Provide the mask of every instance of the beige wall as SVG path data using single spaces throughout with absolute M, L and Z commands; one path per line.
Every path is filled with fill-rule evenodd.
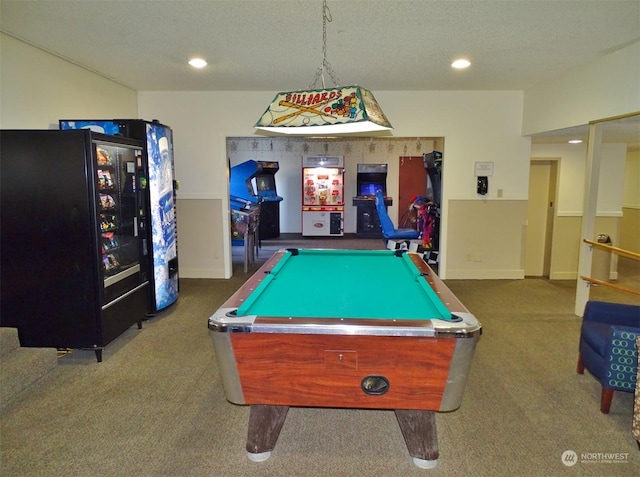
M 192 256 L 191 250 L 200 247 L 200 243 L 208 238 L 217 238 L 220 233 L 219 228 L 225 224 L 225 218 L 221 214 L 223 209 L 220 199 L 205 198 L 205 199 L 177 199 L 178 238 L 180 276 L 191 278 L 208 278 L 212 276 L 223 277 L 230 276 L 228 271 L 224 269 L 223 249 L 213 248 L 210 254 L 200 254 L 189 261 Z
M 640 253 L 640 151 L 636 151 L 628 152 L 626 160 L 624 182 L 623 209 L 623 215 L 620 226 L 620 232 L 621 236 L 619 246 L 624 249 Z
M 550 278 L 561 280 L 575 280 L 578 276 L 578 262 L 579 258 L 582 216 L 560 216 L 555 219 L 552 247 L 551 266 Z M 618 245 L 620 238 L 620 217 L 596 217 L 595 228 L 598 232 L 609 235 L 614 245 Z M 611 261 L 610 279 L 617 279 L 617 258 L 614 254 Z
M 524 277 L 524 252 L 525 224 L 527 212 L 527 200 L 450 200 L 449 205 L 449 214 L 456 220 L 450 220 L 448 252 L 448 279 L 516 279 Z
M 623 207 L 623 217 L 620 226 L 620 235 L 621 237 L 618 246 L 623 249 L 631 251 L 636 253 L 640 253 L 640 207 Z
M 640 150 L 636 150 L 627 152 L 625 167 L 623 202 L 626 207 L 640 207 Z
M 0 34 L 0 129 L 58 129 L 58 119 L 107 118 L 137 118 L 137 92 L 98 75 L 6 35 Z
M 582 216 L 556 216 L 554 223 L 554 228 L 552 242 L 550 279 L 576 279 L 577 277 Z

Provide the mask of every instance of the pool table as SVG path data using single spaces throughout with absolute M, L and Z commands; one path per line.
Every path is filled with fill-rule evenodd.
M 275 446 L 290 406 L 377 409 L 394 410 L 410 454 L 415 464 L 425 468 L 435 467 L 439 453 L 434 411 L 453 411 L 460 406 L 476 343 L 481 333 L 481 324 L 460 302 L 418 254 L 402 250 L 287 249 L 278 251 L 233 295 L 209 318 L 208 324 L 226 397 L 232 403 L 250 405 L 247 447 L 248 457 L 256 461 L 266 460 Z

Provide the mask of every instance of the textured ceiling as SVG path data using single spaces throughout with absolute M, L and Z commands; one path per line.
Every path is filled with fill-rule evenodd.
M 188 90 L 279 91 L 309 88 L 322 61 L 322 0 L 0 0 L 0 29 L 6 33 L 137 90 Z M 332 21 L 327 23 L 327 58 L 341 85 L 360 84 L 373 91 L 386 90 L 523 90 L 640 40 L 640 1 L 606 0 L 476 0 L 472 1 L 348 0 L 328 0 Z M 461 55 L 471 60 L 473 65 L 465 71 L 452 70 L 450 62 Z M 185 63 L 193 55 L 203 56 L 210 64 L 202 70 L 194 70 Z M 326 86 L 334 86 L 330 76 L 325 75 Z
M 519 0 L 477 1 L 328 0 L 332 21 L 327 23 L 327 58 L 342 85 L 360 84 L 374 90 L 522 90 L 618 49 L 640 38 L 640 1 L 525 1 Z M 100 73 L 137 90 L 238 90 L 273 91 L 307 88 L 322 62 L 322 2 L 318 0 L 209 0 L 203 1 L 131 0 L 127 1 L 1 0 L 0 28 L 5 32 Z M 194 54 L 206 57 L 210 65 L 202 71 L 190 70 L 185 61 Z M 464 72 L 450 69 L 452 59 L 466 55 L 474 64 Z

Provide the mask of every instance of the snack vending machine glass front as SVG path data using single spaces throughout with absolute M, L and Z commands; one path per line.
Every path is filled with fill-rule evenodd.
M 98 224 L 100 236 L 101 260 L 104 283 L 104 302 L 107 303 L 120 296 L 127 288 L 136 286 L 139 279 L 131 279 L 140 272 L 146 275 L 144 267 L 141 271 L 140 258 L 140 244 L 139 231 L 144 225 L 139 222 L 137 214 L 137 172 L 142 166 L 142 149 L 132 148 L 105 142 L 94 142 L 95 152 L 98 198 Z

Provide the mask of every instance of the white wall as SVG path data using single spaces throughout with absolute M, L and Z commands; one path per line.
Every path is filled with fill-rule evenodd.
M 249 136 L 254 134 L 253 125 L 264 107 L 272 98 L 273 94 L 268 92 L 140 92 L 138 96 L 139 116 L 145 119 L 157 119 L 173 128 L 174 142 L 175 172 L 180 185 L 177 195 L 178 207 L 178 238 L 188 236 L 189 247 L 180 247 L 180 262 L 181 278 L 229 278 L 232 272 L 229 214 L 229 203 L 226 138 L 230 136 Z M 208 209 L 212 212 L 206 215 L 201 212 Z M 224 217 L 222 221 L 215 218 Z
M 107 118 L 137 118 L 137 95 L 135 91 L 6 35 L 0 33 L 0 129 L 58 129 L 58 119 Z
M 538 85 L 526 91 L 524 97 L 524 114 L 522 134 L 527 135 L 586 124 L 592 121 L 640 111 L 640 45 L 640 40 L 635 43 L 601 57 L 597 60 L 569 72 L 563 76 Z
M 550 279 L 577 279 L 578 256 L 581 233 L 581 226 L 584 210 L 584 187 L 587 157 L 587 144 L 533 144 L 531 152 L 533 161 L 551 158 L 558 158 L 558 181 L 551 254 Z M 617 247 L 622 238 L 620 224 L 623 214 L 623 200 L 625 185 L 626 144 L 602 144 L 601 150 L 602 162 L 599 179 L 595 231 L 596 235 L 602 233 L 610 236 Z M 614 272 L 618 261 L 614 260 Z
M 468 240 L 487 241 L 486 248 L 498 254 L 505 249 L 514 251 L 513 256 L 519 256 L 522 246 L 520 238 L 498 244 L 490 237 L 502 224 L 478 222 L 476 237 L 447 237 L 448 221 L 458 219 L 446 216 L 447 200 L 526 200 L 527 195 L 530 140 L 520 136 L 522 111 L 522 92 L 506 91 L 443 91 L 391 92 L 373 92 L 394 127 L 393 135 L 397 137 L 444 137 L 446 166 L 443 178 L 443 198 L 442 243 L 454 254 L 460 253 Z M 273 92 L 140 92 L 138 98 L 140 116 L 145 119 L 156 118 L 173 128 L 177 178 L 181 183 L 177 201 L 208 200 L 216 213 L 205 217 L 190 213 L 188 203 L 181 206 L 181 215 L 178 219 L 179 233 L 183 235 L 202 227 L 200 220 L 210 221 L 214 215 L 228 216 L 228 189 L 226 137 L 254 136 L 253 125 L 273 96 Z M 230 242 L 228 224 L 209 223 L 211 233 L 201 237 L 197 244 L 190 240 L 190 250 L 181 249 L 181 276 L 221 277 L 230 274 Z M 494 162 L 495 175 L 490 179 L 490 194 L 481 198 L 476 193 L 474 167 L 475 161 Z M 506 276 L 518 275 L 523 266 L 517 261 L 504 266 Z M 439 269 L 446 279 L 446 254 Z M 201 268 L 202 259 L 212 264 L 207 271 Z M 492 276 L 505 277 L 499 269 Z M 519 218 L 523 226 L 527 214 Z M 498 189 L 502 190 L 502 198 L 497 198 Z M 491 256 L 486 256 L 486 264 L 491 263 Z M 464 268 L 457 275 L 464 275 Z
M 473 165 L 475 161 L 492 161 L 496 163 L 493 189 L 502 188 L 506 197 L 526 199 L 527 168 L 530 140 L 520 137 L 522 110 L 522 92 L 509 91 L 501 92 L 438 91 L 396 92 L 383 91 L 374 93 L 394 127 L 393 136 L 402 138 L 445 137 L 450 178 L 444 178 L 450 193 L 455 198 L 476 198 Z M 274 92 L 140 92 L 138 96 L 140 116 L 145 119 L 156 118 L 172 126 L 176 140 L 177 171 L 184 194 L 226 193 L 226 176 L 219 171 L 220 164 L 226 168 L 226 137 L 249 137 L 255 134 L 254 123 L 272 97 Z M 460 183 L 455 180 L 459 175 L 466 179 Z
M 519 203 L 527 199 L 530 143 L 520 135 L 580 124 L 592 120 L 640 110 L 639 45 L 635 43 L 559 79 L 540 85 L 525 93 L 514 91 L 435 91 L 403 92 L 375 91 L 376 97 L 395 128 L 393 135 L 397 137 L 444 137 L 447 164 L 444 172 L 442 239 L 447 252 L 441 265 L 442 276 L 446 278 L 447 262 L 466 254 L 472 245 L 480 251 L 480 261 L 457 263 L 455 277 L 514 277 L 522 267 L 518 260 L 524 245 L 517 232 L 527 218 Z M 136 117 L 159 120 L 172 126 L 175 134 L 176 171 L 182 187 L 178 194 L 179 208 L 179 233 L 185 246 L 181 247 L 181 277 L 230 277 L 231 264 L 226 161 L 226 137 L 253 136 L 253 125 L 274 92 L 140 92 L 136 95 L 132 90 L 0 33 L 0 128 L 54 128 L 59 118 Z M 495 174 L 490 180 L 490 193 L 481 199 L 475 195 L 474 165 L 475 161 L 494 162 Z M 450 201 L 456 201 L 456 211 L 488 209 L 491 222 L 466 214 L 447 214 Z M 498 269 L 487 270 L 502 250 L 507 252 Z M 496 241 L 496 231 L 509 230 L 508 241 Z M 494 212 L 503 209 L 510 211 L 507 219 Z M 482 208 L 472 205 L 482 201 Z
M 556 207 L 558 216 L 581 216 L 583 212 L 584 188 L 587 146 L 584 142 L 580 144 L 533 144 L 531 148 L 531 158 L 560 158 L 558 179 L 559 183 Z M 597 213 L 602 216 L 621 216 L 625 178 L 626 144 L 602 144 L 601 154 L 602 160 L 599 183 Z

